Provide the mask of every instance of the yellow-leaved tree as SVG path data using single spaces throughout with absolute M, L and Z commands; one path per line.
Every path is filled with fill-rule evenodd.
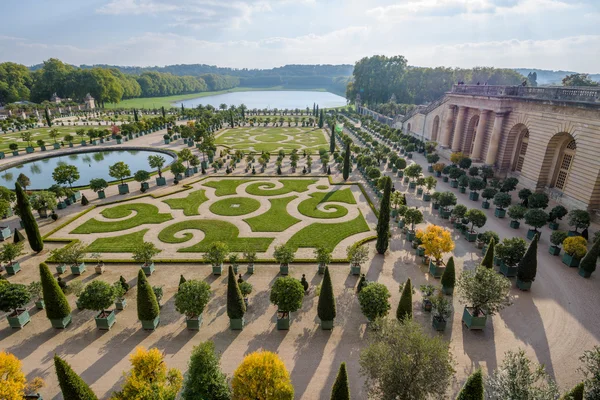
M 416 237 L 421 240 L 421 245 L 425 250 L 425 255 L 431 259 L 435 260 L 436 265 L 441 265 L 443 260 L 442 259 L 443 254 L 453 251 L 455 246 L 450 233 L 446 228 L 435 225 L 428 225 L 425 230 L 417 230 Z
M 147 350 L 143 347 L 138 347 L 135 352 L 130 358 L 132 369 L 125 376 L 126 380 L 120 392 L 114 393 L 112 399 L 117 400 L 140 400 L 151 399 L 174 400 L 182 386 L 183 378 L 181 373 L 178 369 L 172 368 L 168 370 L 161 353 L 158 349 L 154 348 Z
M 294 392 L 289 373 L 280 358 L 274 353 L 266 351 L 252 353 L 246 356 L 242 362 L 235 371 L 232 382 L 233 394 L 232 400 L 292 400 L 294 397 Z
M 25 375 L 21 369 L 21 363 L 19 359 L 12 354 L 2 351 L 0 354 L 0 399 L 5 400 L 22 400 L 26 394 L 34 393 L 45 384 L 41 378 L 35 378 L 29 383 L 27 383 Z

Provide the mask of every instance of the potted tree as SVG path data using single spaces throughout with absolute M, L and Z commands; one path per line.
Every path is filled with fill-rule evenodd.
M 53 192 L 47 191 L 37 191 L 32 194 L 29 198 L 30 202 L 32 208 L 37 210 L 40 217 L 43 218 L 47 218 L 49 215 L 49 211 L 51 212 L 57 207 L 57 203 L 56 196 Z
M 252 293 L 253 287 L 249 282 L 245 281 L 240 281 L 238 278 L 238 285 L 240 289 L 241 294 L 242 294 L 246 307 L 248 307 L 249 303 L 248 296 Z
M 159 155 L 150 155 L 148 158 L 148 163 L 150 167 L 157 170 L 158 177 L 156 179 L 156 185 L 158 186 L 162 186 L 166 185 L 166 180 L 162 175 L 162 171 L 161 171 L 163 167 L 166 162 L 165 158 Z
M 455 246 L 449 231 L 440 226 L 434 225 L 428 225 L 425 230 L 417 230 L 416 237 L 421 241 L 421 245 L 424 249 L 424 254 L 429 260 L 429 273 L 436 278 L 440 278 L 444 272 L 445 267 L 443 260 L 443 254 L 452 251 Z
M 141 185 L 140 189 L 142 193 L 149 189 L 149 185 L 147 181 L 150 179 L 150 174 L 148 171 L 142 170 L 138 170 L 134 175 L 134 180 L 135 180 L 141 184 Z
M 487 221 L 487 217 L 486 217 L 485 213 L 480 210 L 476 209 L 470 209 L 465 215 L 465 217 L 471 225 L 471 228 L 465 233 L 466 239 L 470 242 L 475 242 L 477 238 L 478 234 L 474 229 L 474 227 L 480 228 L 484 226 Z
M 160 308 L 156 296 L 152 287 L 148 281 L 145 273 L 141 268 L 138 273 L 137 298 L 137 311 L 138 319 L 141 321 L 143 330 L 154 330 L 160 322 Z
M 221 242 L 213 242 L 204 256 L 204 260 L 212 265 L 212 271 L 213 275 L 222 275 L 223 264 L 229 252 L 229 248 L 225 243 Z
M 121 182 L 118 187 L 119 194 L 129 194 L 129 189 L 128 184 L 124 183 L 124 179 L 128 178 L 131 174 L 129 166 L 123 161 L 119 161 L 109 167 L 109 175 L 117 180 L 120 180 Z
M 411 180 L 409 184 L 409 189 L 415 189 L 417 184 L 417 179 L 421 176 L 422 168 L 419 164 L 413 163 L 406 168 L 404 172 L 404 176 L 408 178 L 412 178 L 412 182 Z
M 530 290 L 533 280 L 534 282 L 537 272 L 537 246 L 539 238 L 539 234 L 536 234 L 529 246 L 523 258 L 519 262 L 517 268 L 517 277 L 516 284 L 519 289 L 525 291 Z
M 270 298 L 270 302 L 277 306 L 277 330 L 288 330 L 290 325 L 291 314 L 301 308 L 304 295 L 304 289 L 299 280 L 291 277 L 279 277 L 276 280 L 271 289 Z
M 67 268 L 67 261 L 65 257 L 67 249 L 67 246 L 51 250 L 49 259 L 59 264 L 56 267 L 56 272 L 60 275 L 66 272 Z
M 336 316 L 336 306 L 332 283 L 328 267 L 327 265 L 325 268 L 324 276 L 319 295 L 318 306 L 317 310 L 319 319 L 321 320 L 321 329 L 326 330 L 331 330 L 333 327 L 333 323 Z
M 482 203 L 482 208 L 485 209 L 489 209 L 490 205 L 490 200 L 494 198 L 497 193 L 497 189 L 490 187 L 488 187 L 482 190 L 482 198 L 483 196 L 484 200 Z
M 211 293 L 209 284 L 203 281 L 195 280 L 189 280 L 180 285 L 178 291 L 175 295 L 175 307 L 178 312 L 185 315 L 187 329 L 192 330 L 199 330 L 201 325 L 203 312 L 210 299 Z
M 548 225 L 551 230 L 557 230 L 560 224 L 556 221 L 558 220 L 562 220 L 562 218 L 568 214 L 568 213 L 567 209 L 563 206 L 562 205 L 558 205 L 553 208 L 552 209 L 549 214 L 549 223 Z
M 468 209 L 465 205 L 461 204 L 457 204 L 453 209 L 451 212 L 450 222 L 454 224 L 455 228 L 461 228 L 462 219 L 465 218 L 466 213 Z
M 506 207 L 510 206 L 512 199 L 509 193 L 502 192 L 498 192 L 494 197 L 494 204 L 496 205 L 495 216 L 499 218 L 504 218 L 506 214 Z
M 436 178 L 437 177 L 441 177 L 442 173 L 442 172 L 446 166 L 444 163 L 437 163 L 433 165 L 433 170 Z
M 31 296 L 26 286 L 22 284 L 9 283 L 8 281 L 2 280 L 0 283 L 0 311 L 9 313 L 7 316 L 8 323 L 11 328 L 23 328 L 26 324 L 30 322 L 30 316 L 28 312 L 24 307 L 30 300 Z
M 275 246 L 274 253 L 274 257 L 280 265 L 280 274 L 284 275 L 288 275 L 289 271 L 289 264 L 293 261 L 295 256 L 295 252 L 289 247 L 285 245 Z
M 440 217 L 443 219 L 449 219 L 451 212 L 448 207 L 456 205 L 457 199 L 454 193 L 448 191 L 440 193 L 439 197 Z
M 446 298 L 440 291 L 436 296 L 431 299 L 432 307 L 432 324 L 433 328 L 437 331 L 444 331 L 446 328 L 448 318 L 451 316 L 452 310 L 452 305 L 451 301 Z
M 34 300 L 36 307 L 36 308 L 40 310 L 45 308 L 45 304 L 42 295 L 43 297 L 42 289 L 42 285 L 40 281 L 33 281 L 27 287 L 29 292 L 31 296 Z
M 481 249 L 482 249 L 481 255 L 485 255 L 486 251 L 491 239 L 494 239 L 494 243 L 498 243 L 500 241 L 499 237 L 497 233 L 493 231 L 486 231 L 486 232 L 479 234 L 477 240 L 477 247 Z
M 436 286 L 429 284 L 422 284 L 419 288 L 422 294 L 423 299 L 422 302 L 422 309 L 427 312 L 431 312 L 432 308 L 432 303 L 431 298 L 434 294 L 437 289 Z
M 541 209 L 537 208 L 532 208 L 527 211 L 524 216 L 526 224 L 530 225 L 534 229 L 529 229 L 527 235 L 527 239 L 531 240 L 535 235 L 539 235 L 541 233 L 536 229 L 543 227 L 547 223 L 548 219 L 548 214 Z
M 575 236 L 571 237 L 567 237 L 563 242 L 564 253 L 562 258 L 562 262 L 566 265 L 570 267 L 578 267 L 581 259 L 586 255 L 587 251 L 587 241 L 583 237 L 579 236 Z
M 347 257 L 350 264 L 350 273 L 353 275 L 360 275 L 361 266 L 368 258 L 368 248 L 357 244 L 355 244 L 350 246 L 346 249 Z
M 458 180 L 461 176 L 465 175 L 465 171 L 462 170 L 455 166 L 451 166 L 449 173 L 449 176 L 451 180 L 449 185 L 453 188 L 458 188 L 459 184 Z
M 465 174 L 464 174 L 460 176 L 458 180 L 459 192 L 462 193 L 466 193 L 466 189 L 469 185 L 470 181 L 470 178 Z
M 52 327 L 63 329 L 71 323 L 71 310 L 67 300 L 63 291 L 45 263 L 41 263 L 39 267 L 42 286 L 43 296 L 47 318 L 51 321 Z
M 499 243 L 495 245 L 495 252 L 500 262 L 500 267 L 499 272 L 508 277 L 514 277 L 517 273 L 517 265 L 524 255 L 526 250 L 526 242 L 521 238 L 505 238 Z
M 244 315 L 246 311 L 246 306 L 240 288 L 233 272 L 233 269 L 230 265 L 228 272 L 227 299 L 227 313 L 230 320 L 230 330 L 242 330 L 244 325 Z
M 127 304 L 125 297 L 130 285 L 125 282 L 126 288 L 120 280 L 113 283 L 113 289 L 115 297 L 115 306 L 116 310 L 124 310 Z
M 574 227 L 574 230 L 568 232 L 568 236 L 577 236 L 580 234 L 577 229 L 584 229 L 588 228 L 591 222 L 591 218 L 589 212 L 582 210 L 571 210 L 568 214 L 568 225 Z
M 434 210 L 439 210 L 440 208 L 439 200 L 440 198 L 441 192 L 433 192 L 435 193 L 431 194 L 432 208 Z
M 471 177 L 468 184 L 470 190 L 469 199 L 473 201 L 477 201 L 479 198 L 479 191 L 485 189 L 487 185 L 481 178 L 475 177 Z
M 590 278 L 592 273 L 595 271 L 596 267 L 597 260 L 600 255 L 600 239 L 596 239 L 592 247 L 588 253 L 584 256 L 580 263 L 579 268 L 579 275 L 585 278 Z
M 445 269 L 443 273 L 441 278 L 442 292 L 447 295 L 453 295 L 455 284 L 455 269 L 454 260 L 452 256 L 451 256 L 448 261 Z
M 549 247 L 549 253 L 552 255 L 556 256 L 560 255 L 561 249 L 561 247 L 560 247 L 568 236 L 567 232 L 563 231 L 553 231 L 550 237 L 550 241 L 553 245 Z
M 410 208 L 405 211 L 404 218 L 405 223 L 410 225 L 411 229 L 408 232 L 406 236 L 406 241 L 413 241 L 415 237 L 415 225 L 423 222 L 423 215 L 420 210 L 414 208 Z
M 318 274 L 324 274 L 326 268 L 331 261 L 331 253 L 328 249 L 323 246 L 318 246 L 314 251 L 315 258 L 318 264 Z
M 429 176 L 424 179 L 424 183 L 426 188 L 426 191 L 423 196 L 423 201 L 427 202 L 431 200 L 431 191 L 435 188 L 437 184 L 437 180 L 433 177 Z
M 254 262 L 255 264 L 257 258 L 256 253 L 256 252 L 252 247 L 248 246 L 245 250 L 244 253 L 244 257 L 246 261 L 248 264 L 248 268 L 247 270 L 248 274 L 253 274 L 254 270 Z
M 133 252 L 132 257 L 137 263 L 142 263 L 141 268 L 146 275 L 150 277 L 155 270 L 155 266 L 153 261 L 153 257 L 157 255 L 160 251 L 153 243 L 149 242 L 144 242 L 139 245 L 135 247 Z
M 95 317 L 96 327 L 102 330 L 109 330 L 116 321 L 116 318 L 114 310 L 107 310 L 113 303 L 115 299 L 114 287 L 108 283 L 103 281 L 95 280 L 85 286 L 84 290 L 79 297 L 79 304 L 82 309 L 93 310 L 99 313 Z
M 520 220 L 524 218 L 527 211 L 527 210 L 524 206 L 520 205 L 511 205 L 508 210 L 508 214 L 511 219 L 510 223 L 510 227 L 514 229 L 518 229 L 520 226 Z
M 479 265 L 474 271 L 463 271 L 458 279 L 457 285 L 459 294 L 462 300 L 465 304 L 462 321 L 466 325 L 468 329 L 484 329 L 487 321 L 487 317 L 493 315 L 507 306 L 512 304 L 509 295 L 511 284 L 508 279 L 498 274 L 493 270 Z
M 21 270 L 20 263 L 14 260 L 18 257 L 23 254 L 23 250 L 24 242 L 12 243 L 6 242 L 0 251 L 0 261 L 7 263 L 5 266 L 8 275 L 14 275 Z
M 65 246 L 64 251 L 62 255 L 62 259 L 70 268 L 72 274 L 76 275 L 80 275 L 86 271 L 86 266 L 83 259 L 87 251 L 87 247 L 84 243 L 78 242 L 73 243 L 73 244 Z
M 385 285 L 377 282 L 370 282 L 363 286 L 359 293 L 358 298 L 362 313 L 363 313 L 369 322 L 373 322 L 378 318 L 386 317 L 391 307 L 389 301 L 390 295 L 389 291 Z
M 176 184 L 183 178 L 182 174 L 186 171 L 186 167 L 184 165 L 181 161 L 177 161 L 173 163 L 172 162 L 170 169 L 174 177 L 174 184 Z

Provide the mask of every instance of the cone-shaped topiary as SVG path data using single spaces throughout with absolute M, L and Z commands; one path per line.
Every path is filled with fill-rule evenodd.
M 180 278 L 178 286 L 180 288 L 182 284 L 186 282 L 186 280 L 184 276 L 182 275 L 180 275 Z
M 457 400 L 484 400 L 484 389 L 482 373 L 480 369 L 477 369 L 474 373 L 470 375 L 456 399 Z
M 335 150 L 335 121 L 333 121 L 331 126 L 330 145 L 330 153 L 333 153 Z
M 87 206 L 89 203 L 89 201 L 85 195 L 86 194 L 83 194 L 81 200 L 81 205 L 83 206 Z
M 240 290 L 233 271 L 233 268 L 230 264 L 228 274 L 227 299 L 227 314 L 230 319 L 242 319 L 246 311 L 246 307 Z
M 453 257 L 450 257 L 446 265 L 446 267 L 442 275 L 441 280 L 442 287 L 447 289 L 454 288 L 456 279 L 455 272 L 455 265 Z
M 325 268 L 324 276 L 318 302 L 318 317 L 323 321 L 331 321 L 335 319 L 336 315 L 336 308 L 335 299 L 333 291 L 332 283 L 328 267 L 327 265 Z
M 495 246 L 495 242 L 494 238 L 490 238 L 486 252 L 486 253 L 482 262 L 481 265 L 491 269 L 493 268 L 494 250 Z
M 159 305 L 152 287 L 148 281 L 144 272 L 141 268 L 138 273 L 137 309 L 138 319 L 142 321 L 153 321 L 158 317 L 160 312 Z
M 534 282 L 537 272 L 537 250 L 538 244 L 539 234 L 535 234 L 535 235 L 526 252 L 523 258 L 519 261 L 518 265 L 517 276 L 518 280 L 525 282 Z
M 38 252 L 42 251 L 44 246 L 42 238 L 39 231 L 37 223 L 32 213 L 29 201 L 20 184 L 16 181 L 15 187 L 17 202 L 17 207 L 30 245 L 33 251 Z
M 348 377 L 346 367 L 346 363 L 342 362 L 339 369 L 338 374 L 335 381 L 332 389 L 331 400 L 350 400 L 350 392 L 348 384 Z
M 41 281 L 46 314 L 48 319 L 63 319 L 70 315 L 71 311 L 70 307 L 66 298 L 58 283 L 54 278 L 49 268 L 44 262 L 39 265 L 40 275 L 40 279 Z
M 348 142 L 346 146 L 346 150 L 344 158 L 343 169 L 343 177 L 344 181 L 348 180 L 350 168 L 350 142 Z
M 13 239 L 13 243 L 17 244 L 15 243 L 23 242 L 25 239 L 24 235 L 17 229 L 15 229 L 14 237 Z
M 410 278 L 408 278 L 404 286 L 398 306 L 396 313 L 396 316 L 399 321 L 404 321 L 412 318 L 412 286 Z
M 590 274 L 594 272 L 596 268 L 596 264 L 597 260 L 600 255 L 600 235 L 594 243 L 592 247 L 581 260 L 580 263 L 579 268 L 584 271 Z
M 80 376 L 75 373 L 67 362 L 56 355 L 54 357 L 54 363 L 57 376 L 61 390 L 64 399 L 75 400 L 97 400 L 97 396 L 93 392 Z
M 389 228 L 391 187 L 392 183 L 390 177 L 384 177 L 385 180 L 384 185 L 384 191 L 380 205 L 378 221 L 376 230 L 377 232 L 377 236 L 376 249 L 379 254 L 383 254 L 387 251 L 389 244 Z
M 357 295 L 362 290 L 366 283 L 366 278 L 365 274 L 361 274 L 360 278 L 358 282 L 356 292 L 357 290 Z
M 584 383 L 582 382 L 578 384 L 573 388 L 573 389 L 566 393 L 561 397 L 561 400 L 583 400 L 584 398 Z

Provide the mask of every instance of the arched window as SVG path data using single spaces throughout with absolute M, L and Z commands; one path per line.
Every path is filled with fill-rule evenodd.
M 576 149 L 576 144 L 575 140 L 571 140 L 566 147 L 563 152 L 563 154 L 559 161 L 559 169 L 554 186 L 561 191 L 565 189 L 568 178 L 570 169 L 575 155 Z
M 526 131 L 522 138 L 517 154 L 517 161 L 515 167 L 515 171 L 520 172 L 522 171 L 522 168 L 524 163 L 528 145 L 529 135 L 529 131 Z

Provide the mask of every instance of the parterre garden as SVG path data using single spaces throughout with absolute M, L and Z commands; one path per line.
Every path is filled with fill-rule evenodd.
M 233 253 L 251 249 L 259 253 L 259 258 L 271 259 L 275 245 L 286 244 L 294 250 L 300 249 L 299 258 L 314 259 L 313 248 L 323 246 L 339 258 L 345 258 L 345 247 L 374 234 L 365 217 L 374 211 L 362 200 L 360 188 L 356 185 L 332 185 L 326 177 L 300 178 L 212 178 L 201 180 L 187 186 L 185 190 L 158 198 L 146 196 L 96 208 L 76 218 L 52 234 L 49 240 L 63 239 L 78 240 L 89 245 L 88 251 L 102 253 L 128 253 L 144 242 L 153 242 L 161 251 L 157 258 L 173 260 L 196 258 L 200 260 L 213 242 L 225 242 Z M 104 258 L 128 260 L 129 255 L 105 254 Z
M 301 151 L 307 150 L 315 153 L 322 149 L 328 150 L 328 141 L 324 134 L 322 129 L 314 128 L 305 128 L 293 127 L 245 127 L 230 129 L 219 135 L 216 139 L 216 144 L 218 145 L 230 147 L 236 150 L 260 152 L 271 152 L 282 150 L 288 152 L 294 149 Z

